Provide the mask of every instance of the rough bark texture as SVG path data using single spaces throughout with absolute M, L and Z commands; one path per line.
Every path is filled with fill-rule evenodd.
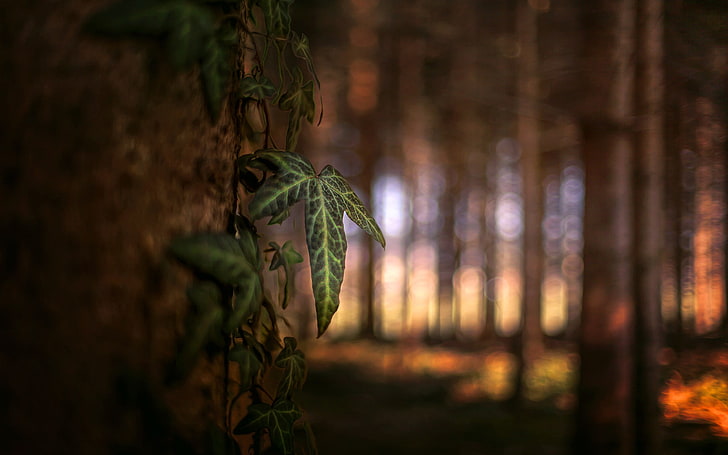
M 122 446 L 140 447 L 142 453 L 154 451 L 135 400 L 118 392 L 117 384 L 121 377 L 145 377 L 153 398 L 172 408 L 169 432 L 196 438 L 206 417 L 219 415 L 219 365 L 196 369 L 193 379 L 172 390 L 161 387 L 164 366 L 170 361 L 181 332 L 186 303 L 184 289 L 189 277 L 164 254 L 167 243 L 176 235 L 192 231 L 224 229 L 232 198 L 231 180 L 234 131 L 226 113 L 214 128 L 206 116 L 196 73 L 176 74 L 164 63 L 157 43 L 105 40 L 85 34 L 80 28 L 85 18 L 107 2 L 75 0 L 20 2 L 5 5 L 0 21 L 2 108 L 0 143 L 2 272 L 0 276 L 0 366 L 0 394 L 3 453 L 49 453 L 106 454 Z M 148 398 L 143 405 L 154 407 Z
M 580 345 L 581 364 L 575 447 L 575 454 L 597 454 L 624 455 L 632 453 L 631 349 L 632 345 L 633 311 L 631 276 L 631 215 L 632 100 L 635 5 L 633 0 L 583 2 L 584 48 L 582 59 L 583 75 L 581 118 L 585 175 L 584 254 L 584 288 Z

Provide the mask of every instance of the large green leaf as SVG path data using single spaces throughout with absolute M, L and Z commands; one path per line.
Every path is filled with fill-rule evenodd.
M 337 200 L 343 204 L 343 208 L 350 219 L 384 247 L 386 243 L 382 233 L 376 222 L 357 195 L 354 192 L 344 177 L 332 166 L 328 165 L 319 173 L 319 178 L 325 185 L 329 187 L 338 195 Z
M 293 453 L 293 423 L 303 415 L 294 403 L 288 400 L 279 399 L 274 402 L 272 406 L 265 403 L 257 403 L 248 407 L 247 414 L 236 426 L 234 430 L 234 434 L 247 434 L 259 431 L 264 428 L 268 429 L 273 447 L 278 449 L 287 455 Z
M 317 316 L 318 336 L 322 335 L 328 327 L 334 314 L 339 306 L 339 296 L 344 275 L 345 260 L 347 245 L 343 221 L 343 205 L 337 200 L 336 194 L 318 180 L 318 185 L 313 185 L 306 201 L 305 220 L 307 244 L 308 248 L 313 290 Z
M 276 217 L 281 215 L 293 204 L 307 196 L 309 192 L 309 184 L 316 176 L 312 165 L 303 156 L 289 152 L 273 150 L 263 150 L 255 153 L 256 161 L 263 161 L 276 172 L 275 176 L 267 179 L 257 191 L 249 206 L 250 217 L 255 220 L 268 216 Z
M 290 398 L 294 390 L 301 390 L 305 381 L 307 372 L 305 358 L 303 352 L 297 348 L 297 343 L 294 337 L 286 337 L 284 340 L 284 349 L 280 352 L 275 361 L 276 366 L 284 369 L 284 374 L 279 384 L 277 397 Z
M 311 268 L 313 291 L 316 307 L 319 337 L 324 333 L 339 305 L 339 295 L 344 274 L 345 253 L 347 247 L 343 224 L 343 213 L 347 213 L 352 220 L 384 246 L 385 242 L 377 223 L 369 214 L 341 175 L 329 165 L 317 176 L 312 165 L 301 155 L 287 151 L 263 150 L 256 153 L 249 165 L 256 160 L 263 161 L 274 173 L 259 188 L 249 205 L 250 217 L 255 220 L 268 216 L 278 217 L 299 200 L 305 199 L 305 219 L 307 243 Z

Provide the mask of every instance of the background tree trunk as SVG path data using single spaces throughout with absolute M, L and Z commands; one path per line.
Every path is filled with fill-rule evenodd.
M 151 397 L 172 407 L 179 418 L 178 434 L 200 435 L 202 417 L 216 415 L 222 392 L 213 375 L 221 371 L 220 365 L 197 370 L 190 381 L 172 391 L 162 392 L 161 377 L 174 352 L 187 305 L 184 290 L 188 278 L 164 254 L 172 237 L 193 230 L 223 230 L 232 204 L 232 166 L 235 147 L 234 129 L 225 112 L 216 126 L 210 126 L 195 74 L 175 74 L 159 57 L 155 43 L 105 40 L 82 33 L 83 19 L 108 2 L 72 0 L 67 2 L 18 2 L 4 6 L 0 26 L 2 40 L 0 84 L 4 89 L 1 99 L 0 170 L 4 207 L 0 225 L 2 253 L 0 335 L 0 398 L 3 405 L 3 453 L 44 453 L 105 454 L 115 447 L 132 447 L 140 453 L 165 453 L 144 439 L 139 410 L 130 396 L 121 394 L 117 382 L 134 370 L 150 381 L 137 387 L 150 389 Z M 170 422 L 155 421 L 158 430 Z M 159 430 L 158 438 L 170 436 Z M 147 409 L 156 405 L 147 399 Z
M 575 454 L 598 454 L 623 455 L 632 453 L 632 348 L 633 310 L 631 276 L 632 215 L 631 196 L 632 137 L 635 12 L 634 0 L 582 2 L 582 24 L 584 28 L 582 61 L 583 79 L 580 115 L 583 142 L 582 146 L 585 171 L 584 256 L 584 288 L 580 345 L 581 363 L 575 446 Z
M 635 293 L 635 367 L 634 385 L 635 409 L 635 453 L 646 455 L 660 454 L 659 404 L 660 372 L 657 360 L 662 341 L 661 318 L 661 291 L 664 220 L 663 187 L 664 137 L 663 80 L 663 6 L 661 0 L 641 0 L 639 8 L 638 88 L 639 116 L 640 120 L 637 142 L 638 147 L 635 171 L 635 205 L 634 209 L 635 261 L 634 277 Z
M 520 401 L 523 397 L 525 373 L 532 366 L 543 350 L 543 340 L 540 322 L 541 310 L 541 286 L 543 279 L 543 250 L 541 234 L 543 215 L 541 165 L 541 154 L 539 136 L 539 90 L 538 63 L 538 14 L 527 1 L 519 1 L 516 14 L 517 34 L 521 48 L 518 65 L 516 138 L 521 150 L 521 173 L 523 180 L 524 231 L 523 238 L 523 309 L 521 333 L 518 341 L 520 354 L 520 360 L 515 380 L 516 384 L 514 398 Z

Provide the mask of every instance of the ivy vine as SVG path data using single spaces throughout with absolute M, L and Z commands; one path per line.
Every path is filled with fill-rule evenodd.
M 291 0 L 121 0 L 93 14 L 86 23 L 86 30 L 103 36 L 148 39 L 162 44 L 168 63 L 179 72 L 197 68 L 210 121 L 217 122 L 227 102 L 233 107 L 227 110 L 238 127 L 239 141 L 256 144 L 257 151 L 237 156 L 233 163 L 238 181 L 251 196 L 236 211 L 230 232 L 198 233 L 173 240 L 169 248 L 172 255 L 196 272 L 197 278 L 186 291 L 191 306 L 186 332 L 171 372 L 171 379 L 184 380 L 203 351 L 219 355 L 226 361 L 224 427 L 213 439 L 212 453 L 217 455 L 242 453 L 234 434 L 254 434 L 251 453 L 262 454 L 265 446 L 285 455 L 294 454 L 294 427 L 300 426 L 306 434 L 306 445 L 296 453 L 317 453 L 310 425 L 300 422 L 303 414 L 293 397 L 304 385 L 307 370 L 305 357 L 294 337 L 282 337 L 278 327 L 279 311 L 286 310 L 293 296 L 295 267 L 304 259 L 289 240 L 282 245 L 269 241 L 265 250 L 254 223 L 267 217 L 270 225 L 284 222 L 291 206 L 302 200 L 305 206 L 304 222 L 319 337 L 326 331 L 338 307 L 347 246 L 343 222 L 344 214 L 384 247 L 385 241 L 380 228 L 340 172 L 328 165 L 318 173 L 304 156 L 295 152 L 303 120 L 313 124 L 316 112 L 315 92 L 320 85 L 306 36 L 291 29 Z M 268 109 L 273 105 L 287 114 L 284 147 L 276 147 Z M 262 274 L 267 261 L 269 271 L 278 271 L 278 299 L 271 298 Z M 251 399 L 243 418 L 237 423 L 230 422 L 234 407 L 246 395 Z M 274 369 L 280 378 L 275 392 L 264 389 L 263 379 Z M 228 365 L 237 365 L 236 389 L 230 385 Z

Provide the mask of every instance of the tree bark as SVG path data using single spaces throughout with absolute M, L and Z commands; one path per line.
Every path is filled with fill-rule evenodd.
M 580 346 L 581 368 L 574 454 L 626 455 L 633 453 L 633 423 L 631 354 L 633 322 L 631 251 L 632 244 L 631 165 L 633 157 L 633 101 L 635 7 L 634 0 L 582 2 L 583 47 L 582 62 L 583 80 L 580 115 L 583 161 L 586 175 L 584 227 L 584 288 Z
M 74 0 L 66 2 L 18 2 L 4 6 L 0 24 L 2 41 L 0 83 L 5 92 L 0 99 L 0 175 L 4 206 L 0 222 L 2 258 L 0 273 L 0 346 L 2 418 L 3 453 L 107 453 L 114 447 L 132 447 L 140 453 L 164 453 L 145 438 L 139 405 L 148 410 L 164 403 L 179 417 L 178 433 L 193 438 L 203 430 L 206 415 L 217 415 L 221 389 L 212 376 L 221 373 L 221 365 L 211 365 L 203 372 L 197 370 L 190 381 L 172 392 L 161 388 L 164 369 L 173 356 L 187 305 L 184 289 L 189 278 L 165 256 L 166 247 L 174 236 L 197 230 L 224 230 L 233 201 L 231 186 L 235 145 L 234 128 L 226 111 L 217 125 L 211 127 L 194 73 L 176 74 L 165 64 L 155 61 L 154 43 L 100 39 L 81 32 L 84 19 L 107 2 Z M 143 376 L 149 399 L 143 404 L 119 393 L 118 380 L 130 377 L 129 370 Z M 171 422 L 156 421 L 159 430 Z

